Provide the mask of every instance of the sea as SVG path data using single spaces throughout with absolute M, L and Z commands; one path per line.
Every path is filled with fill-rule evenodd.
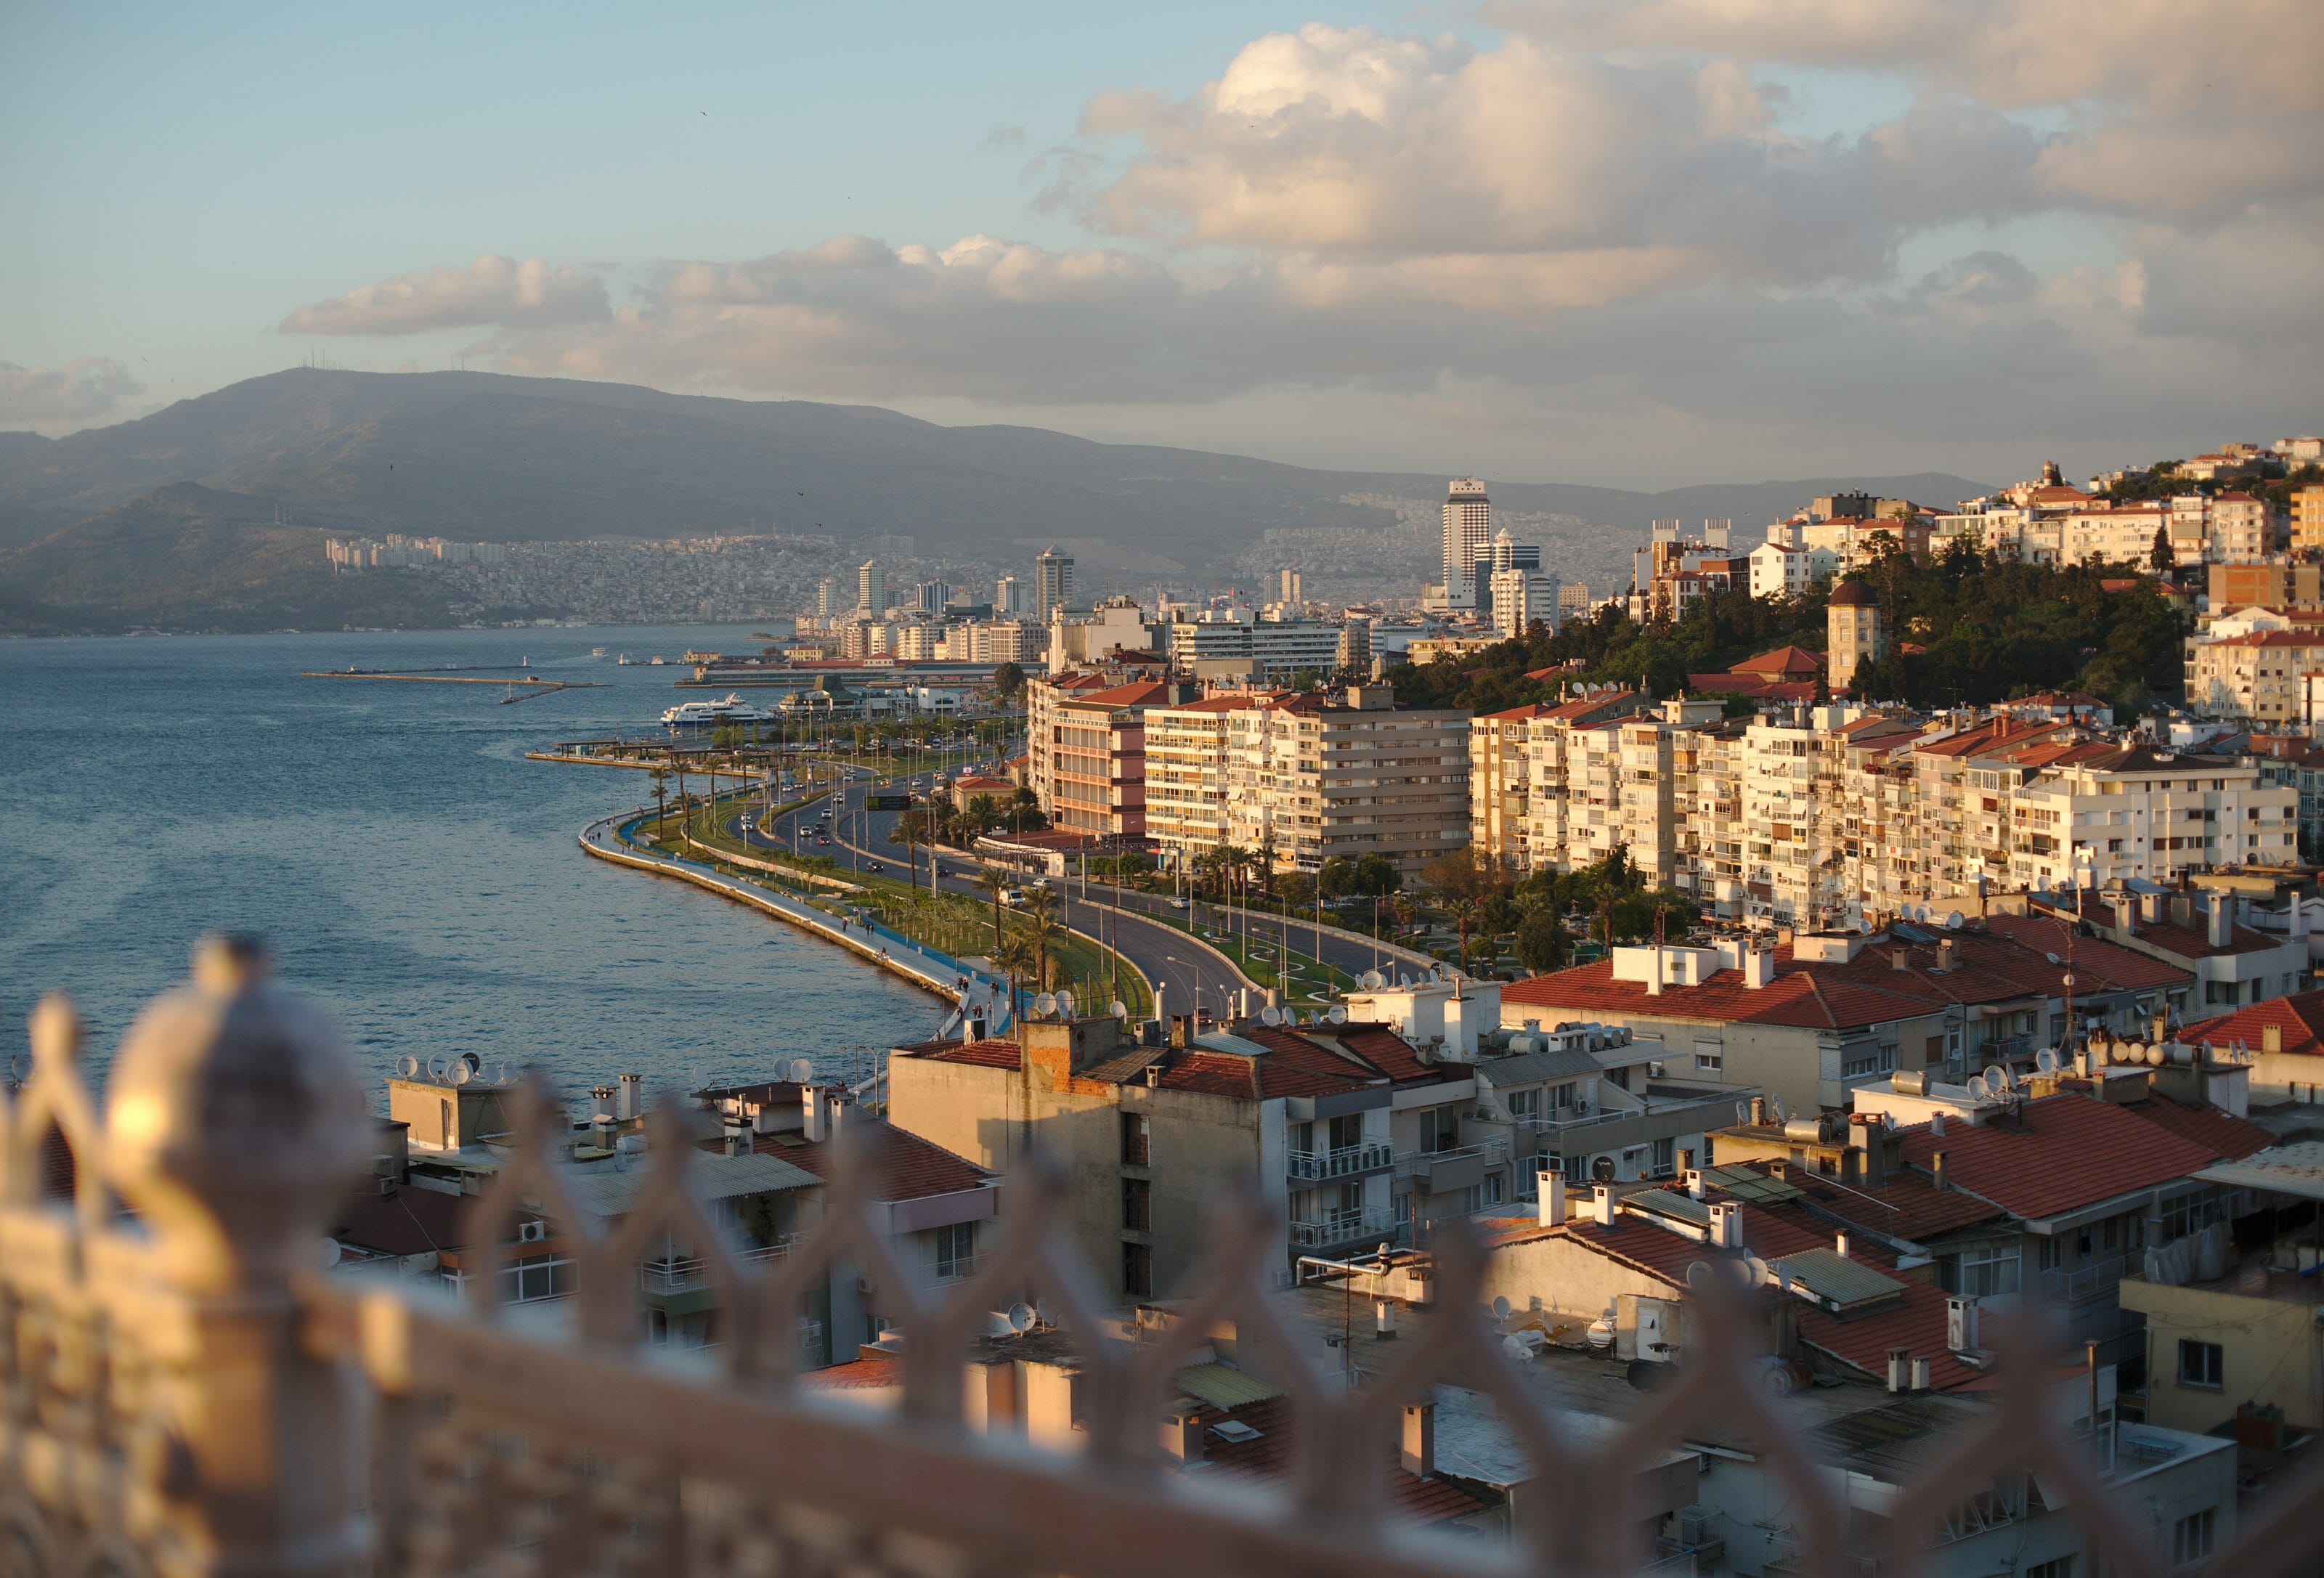
M 328 1011 L 371 1075 L 383 1081 L 401 1058 L 474 1053 L 487 1066 L 539 1067 L 571 1101 L 629 1071 L 657 1090 L 771 1078 L 780 1061 L 804 1057 L 825 1076 L 856 1075 L 885 1047 L 929 1035 L 944 1012 L 936 1000 L 842 951 L 691 886 L 592 860 L 576 844 L 585 823 L 648 798 L 643 772 L 527 760 L 558 740 L 655 734 L 663 708 L 703 691 L 673 691 L 683 651 L 752 647 L 747 625 L 0 641 L 0 1054 L 24 1066 L 27 1014 L 43 992 L 68 992 L 85 1020 L 93 1084 L 143 1004 L 186 977 L 191 945 L 209 930 L 256 934 L 270 949 L 277 979 Z M 604 686 L 503 700 L 499 686 L 302 678 L 309 669 L 455 668 L 520 673 Z

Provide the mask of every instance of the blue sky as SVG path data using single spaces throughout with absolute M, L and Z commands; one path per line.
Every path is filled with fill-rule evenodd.
M 2317 145 L 2317 90 L 2237 55 L 2235 106 L 2223 116 L 2200 33 L 2116 22 L 2092 0 L 1818 0 L 1812 10 L 1698 0 L 1509 0 L 1500 6 L 845 7 L 218 7 L 18 5 L 0 13 L 0 424 L 62 433 L 320 355 L 366 370 L 449 365 L 622 378 L 705 392 L 874 401 L 945 420 L 1012 420 L 1302 460 L 1608 482 L 1937 467 L 2013 476 L 2061 447 L 2083 468 L 2318 425 L 2315 328 L 2297 321 L 2318 261 L 2318 177 L 2267 150 Z M 2246 32 L 2299 21 L 2284 0 L 2221 0 Z M 528 259 L 552 304 L 493 305 Z

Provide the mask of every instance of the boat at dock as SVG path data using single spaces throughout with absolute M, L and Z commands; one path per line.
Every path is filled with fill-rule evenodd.
M 682 703 L 667 709 L 661 715 L 660 721 L 670 727 L 706 727 L 735 723 L 757 723 L 775 721 L 777 714 L 749 706 L 736 694 L 730 695 L 717 702 L 694 701 Z

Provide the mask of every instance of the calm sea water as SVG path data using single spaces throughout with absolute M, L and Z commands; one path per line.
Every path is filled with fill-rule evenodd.
M 265 937 L 282 980 L 328 1008 L 374 1074 L 402 1056 L 474 1051 L 487 1061 L 540 1065 L 569 1094 L 634 1070 L 650 1084 L 769 1077 L 775 1059 L 804 1056 L 830 1072 L 847 1066 L 849 1046 L 886 1045 L 927 1034 L 941 1015 L 936 1001 L 827 946 L 702 891 L 588 859 L 575 844 L 583 823 L 645 797 L 643 774 L 532 761 L 523 754 L 558 739 L 650 731 L 682 668 L 616 667 L 615 658 L 747 644 L 746 627 L 0 641 L 0 1049 L 23 1055 L 25 1014 L 42 990 L 69 991 L 89 1025 L 93 1058 L 101 1065 L 143 1001 L 184 977 L 190 944 L 203 931 L 228 927 Z M 514 664 L 522 658 L 544 675 L 610 684 L 501 705 L 493 687 L 301 678 L 301 669 Z

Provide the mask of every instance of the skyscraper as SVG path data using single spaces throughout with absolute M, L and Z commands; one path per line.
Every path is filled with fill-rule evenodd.
M 1297 568 L 1285 568 L 1280 572 L 1279 601 L 1287 604 L 1297 604 L 1304 601 L 1304 590 L 1302 574 Z
M 888 603 L 883 569 L 876 558 L 866 560 L 858 569 L 858 607 L 872 617 L 878 617 L 886 612 Z
M 827 577 L 822 578 L 818 585 L 816 614 L 818 618 L 827 619 L 843 611 L 839 605 L 836 578 Z
M 1468 476 L 1452 480 L 1443 512 L 1443 570 L 1448 602 L 1452 607 L 1468 608 L 1477 604 L 1479 560 L 1487 558 L 1490 533 L 1490 508 L 1482 480 Z
M 1037 556 L 1035 584 L 1035 616 L 1040 623 L 1048 623 L 1054 611 L 1072 605 L 1074 590 L 1074 560 L 1054 547 Z
M 1009 618 L 1021 614 L 1024 607 L 1024 586 L 1020 578 L 1011 576 L 1004 576 L 998 578 L 992 610 L 995 617 Z

